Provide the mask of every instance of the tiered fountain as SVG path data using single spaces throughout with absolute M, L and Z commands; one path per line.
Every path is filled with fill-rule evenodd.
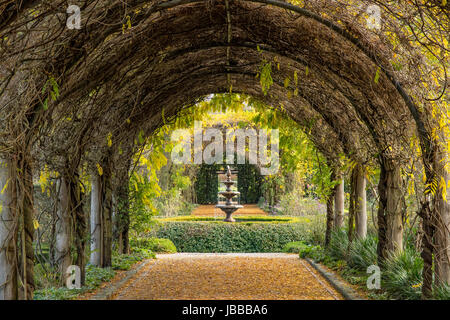
M 226 215 L 225 222 L 235 222 L 235 221 L 232 217 L 232 213 L 233 213 L 240 208 L 244 207 L 243 206 L 238 204 L 233 204 L 232 199 L 233 197 L 237 196 L 241 193 L 237 191 L 232 191 L 231 188 L 236 182 L 231 180 L 231 171 L 229 166 L 227 166 L 227 179 L 223 182 L 226 186 L 226 191 L 220 191 L 219 194 L 226 198 L 226 200 L 225 204 L 219 204 L 215 206 L 225 212 Z

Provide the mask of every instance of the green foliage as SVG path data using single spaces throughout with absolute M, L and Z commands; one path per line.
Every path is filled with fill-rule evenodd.
M 155 254 L 150 249 L 144 248 L 135 248 L 130 240 L 132 254 L 116 254 L 118 253 L 113 254 L 112 260 L 113 270 L 128 270 L 136 263 L 146 259 L 151 259 L 155 258 Z
M 160 189 L 154 178 L 156 175 L 148 177 L 135 172 L 130 179 L 130 190 L 129 194 L 130 200 L 130 226 L 132 230 L 139 233 L 149 229 L 153 223 L 152 218 L 157 212 L 152 200 L 156 197 L 160 195 Z
M 309 258 L 317 262 L 323 261 L 326 258 L 325 253 L 322 247 L 320 246 L 309 245 L 305 245 L 299 252 L 299 257 L 302 258 Z
M 438 300 L 450 300 L 450 286 L 448 285 L 444 285 L 434 289 L 434 298 Z
M 44 288 L 39 290 L 35 290 L 34 295 L 34 300 L 69 300 L 76 299 L 80 295 L 88 292 L 95 289 L 99 286 L 104 282 L 109 281 L 114 277 L 115 271 L 111 268 L 101 268 L 88 265 L 86 268 L 86 285 L 80 289 L 69 289 L 65 287 L 57 287 L 53 286 Z
M 197 222 L 165 222 L 155 233 L 157 237 L 166 238 L 172 240 L 179 252 L 282 252 L 284 246 L 288 243 L 294 241 L 307 240 L 307 231 L 304 224 L 296 223 L 280 223 L 276 224 L 270 223 L 219 223 Z
M 120 255 L 116 253 L 113 253 L 112 264 L 112 268 L 102 268 L 89 265 L 86 266 L 86 274 L 85 285 L 80 289 L 69 289 L 65 287 L 58 287 L 58 273 L 46 270 L 42 265 L 37 265 L 35 276 L 36 286 L 40 289 L 34 291 L 34 300 L 70 300 L 78 298 L 78 296 L 91 291 L 99 287 L 102 283 L 110 281 L 115 277 L 115 270 L 129 270 L 132 266 L 134 264 L 145 259 L 155 258 L 155 255 L 150 250 L 138 248 L 132 248 L 132 254 L 128 255 Z
M 295 242 L 290 242 L 286 244 L 283 248 L 283 252 L 288 253 L 296 253 L 298 254 L 305 249 L 305 248 L 309 246 L 307 245 L 302 241 L 293 241 Z
M 253 203 L 257 203 L 262 194 L 261 186 L 262 182 L 262 178 L 257 169 L 254 165 L 244 164 L 237 164 L 238 176 L 238 182 L 237 187 L 240 194 L 240 200 L 241 204 Z
M 377 265 L 377 239 L 375 235 L 368 234 L 366 238 L 362 240 L 353 241 L 352 245 L 350 246 L 350 250 L 348 259 L 348 263 L 349 267 L 354 268 L 358 270 L 366 271 L 370 265 Z
M 265 95 L 267 95 L 268 91 L 273 84 L 273 80 L 271 75 L 272 71 L 272 66 L 271 62 L 264 61 L 262 65 L 260 66 L 259 75 L 261 87 L 264 94 Z
M 331 237 L 330 243 L 327 249 L 327 254 L 329 255 L 336 260 L 346 260 L 347 258 L 348 247 L 349 245 L 348 237 L 347 233 L 343 230 L 337 230 L 332 232 Z
M 135 248 L 140 248 L 150 250 L 153 252 L 158 253 L 176 253 L 177 251 L 176 247 L 175 246 L 172 241 L 168 239 L 152 238 L 144 238 L 140 237 L 142 238 L 136 238 L 130 239 L 130 245 Z
M 220 165 L 212 165 L 202 164 L 199 171 L 195 185 L 195 190 L 197 197 L 197 204 L 213 204 L 217 203 L 218 191 L 219 185 L 218 176 L 216 172 L 220 167 Z
M 422 274 L 423 266 L 423 262 L 418 252 L 412 248 L 406 248 L 403 252 L 392 257 L 386 262 L 385 269 L 382 274 L 382 288 L 386 290 L 391 298 L 398 299 L 420 299 L 421 295 Z
M 295 216 L 318 215 L 324 215 L 326 212 L 326 206 L 316 199 L 306 198 L 294 191 L 281 196 L 280 201 L 280 208 L 278 212 L 284 215 Z

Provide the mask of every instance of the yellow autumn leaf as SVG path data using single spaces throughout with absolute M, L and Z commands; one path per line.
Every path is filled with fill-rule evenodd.
M 4 194 L 5 191 L 9 183 L 10 179 L 8 179 L 5 184 L 0 193 L 3 194 Z
M 96 165 L 98 170 L 99 175 L 102 176 L 103 174 L 103 169 L 100 164 L 97 163 Z
M 112 133 L 108 133 L 107 138 L 107 143 L 108 147 L 111 147 L 112 145 Z

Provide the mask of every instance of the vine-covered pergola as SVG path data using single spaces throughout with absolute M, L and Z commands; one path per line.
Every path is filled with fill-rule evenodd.
M 87 218 L 91 223 L 91 263 L 103 266 L 111 265 L 111 222 L 112 196 L 126 199 L 131 158 L 144 143 L 140 138 L 149 136 L 182 110 L 209 94 L 230 92 L 250 95 L 271 107 L 280 108 L 306 129 L 312 140 L 339 173 L 341 154 L 345 155 L 356 163 L 352 188 L 357 200 L 364 189 L 360 185 L 366 163 L 375 162 L 382 168 L 378 187 L 379 205 L 377 217 L 379 263 L 402 248 L 402 186 L 401 171 L 413 156 L 419 154 L 426 179 L 420 212 L 423 230 L 424 296 L 431 296 L 433 282 L 450 284 L 450 203 L 445 187 L 449 180 L 447 166 L 448 94 L 447 88 L 448 45 L 443 45 L 435 63 L 430 63 L 424 48 L 437 48 L 448 35 L 449 5 L 436 0 L 423 4 L 387 4 L 382 1 L 299 1 L 265 0 L 73 1 L 81 10 L 81 29 L 69 29 L 66 24 L 71 15 L 66 1 L 10 1 L 0 3 L 0 185 L 3 189 L 0 198 L 0 299 L 33 298 L 33 178 L 45 165 L 60 174 L 57 234 L 57 253 L 62 272 L 72 263 L 70 250 L 73 239 L 77 253 L 77 265 L 85 269 L 84 253 L 88 244 Z M 80 205 L 81 194 L 80 176 L 82 170 L 90 172 L 92 186 L 90 215 Z M 377 4 L 383 13 L 381 30 L 367 28 L 366 7 Z M 420 12 L 423 18 L 422 33 L 431 37 L 416 45 L 411 44 L 413 35 L 407 33 L 409 22 L 413 31 Z M 121 251 L 128 251 L 126 213 L 124 209 L 124 225 L 121 231 Z M 434 80 L 439 71 L 442 79 Z

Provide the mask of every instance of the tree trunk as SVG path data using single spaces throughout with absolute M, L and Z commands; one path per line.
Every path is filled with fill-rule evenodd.
M 325 247 L 328 247 L 329 244 L 331 239 L 331 234 L 334 224 L 334 217 L 333 206 L 334 192 L 331 192 L 327 200 L 327 221 L 326 226 L 325 243 Z
M 102 257 L 102 267 L 108 267 L 112 266 L 112 192 L 110 182 L 110 175 L 106 175 L 104 174 L 101 179 L 103 183 L 101 187 L 103 192 L 103 199 L 101 211 L 102 213 L 102 236 L 103 240 Z
M 102 264 L 102 243 L 103 245 L 102 236 L 102 215 L 101 211 L 102 207 L 102 200 L 101 179 L 97 174 L 93 174 L 92 180 L 91 201 L 90 225 L 91 233 L 91 247 L 90 262 L 92 265 L 100 267 Z
M 24 159 L 19 162 L 21 170 L 17 171 L 22 173 L 19 174 L 18 180 L 22 182 L 17 189 L 20 190 L 20 199 L 22 211 L 23 223 L 22 237 L 21 241 L 22 249 L 21 267 L 22 275 L 22 283 L 24 284 L 22 292 L 22 298 L 26 300 L 33 300 L 33 295 L 35 287 L 34 280 L 34 258 L 33 241 L 35 229 L 34 224 L 34 217 L 33 196 L 34 192 L 31 163 Z
M 419 212 L 420 217 L 422 218 L 423 234 L 422 245 L 422 249 L 421 256 L 424 262 L 424 265 L 422 273 L 423 282 L 422 289 L 422 298 L 426 299 L 432 297 L 433 273 L 433 255 L 434 247 L 433 243 L 434 231 L 434 227 L 432 221 L 432 215 L 430 207 L 430 202 L 427 195 L 425 200 L 422 204 L 421 210 Z
M 8 160 L 0 158 L 0 192 L 0 219 L 0 300 L 16 300 L 18 297 L 17 274 L 17 254 L 16 250 L 18 223 L 14 210 L 11 206 L 13 203 L 13 192 L 12 183 L 10 179 L 11 162 Z
M 385 159 L 381 159 L 381 168 L 380 179 L 378 187 L 379 199 L 379 204 L 377 217 L 378 223 L 378 236 L 379 240 L 377 249 L 378 261 L 380 265 L 393 253 L 403 250 L 403 225 L 402 208 L 403 202 L 402 183 L 400 167 L 391 160 Z
M 76 259 L 76 265 L 80 268 L 81 274 L 81 285 L 85 285 L 85 269 L 86 263 L 85 252 L 87 239 L 86 222 L 86 215 L 83 207 L 83 203 L 84 195 L 81 189 L 80 184 L 79 176 L 78 172 L 75 172 L 73 181 L 70 184 L 70 196 L 72 204 L 71 210 L 72 212 L 72 217 L 75 221 L 75 225 L 74 229 L 75 233 L 75 244 L 77 256 Z
M 71 250 L 72 226 L 70 190 L 69 189 L 68 182 L 63 176 L 60 180 L 59 191 L 59 197 L 57 214 L 56 227 L 55 259 L 60 275 L 60 284 L 64 285 L 67 277 L 66 272 L 69 266 L 72 265 Z
M 116 188 L 115 196 L 116 210 L 116 226 L 118 236 L 119 248 L 119 253 L 124 254 L 129 254 L 129 222 L 130 224 L 129 215 L 129 197 L 128 174 L 127 179 L 123 180 L 121 185 Z
M 446 157 L 440 153 L 438 153 L 439 157 L 436 157 L 435 166 L 439 186 L 434 199 L 434 206 L 435 244 L 435 286 L 446 285 L 450 285 L 450 188 L 449 186 L 450 176 L 445 167 L 446 161 Z
M 356 237 L 360 239 L 364 239 L 367 234 L 367 221 L 366 198 L 366 181 L 364 171 L 362 166 L 358 165 L 353 169 L 353 174 L 355 175 L 354 180 L 356 184 L 355 187 L 355 193 L 354 197 L 355 205 L 355 233 Z
M 402 208 L 403 204 L 402 181 L 400 167 L 397 165 L 390 163 L 386 171 L 386 177 L 387 185 L 386 194 L 387 198 L 386 205 L 386 218 L 387 233 L 386 237 L 387 243 L 386 247 L 389 253 L 399 252 L 403 250 L 403 223 Z
M 342 178 L 341 182 L 335 187 L 334 206 L 334 211 L 335 215 L 334 222 L 334 226 L 336 229 L 341 228 L 343 227 L 344 221 L 345 200 L 344 183 L 344 179 Z

